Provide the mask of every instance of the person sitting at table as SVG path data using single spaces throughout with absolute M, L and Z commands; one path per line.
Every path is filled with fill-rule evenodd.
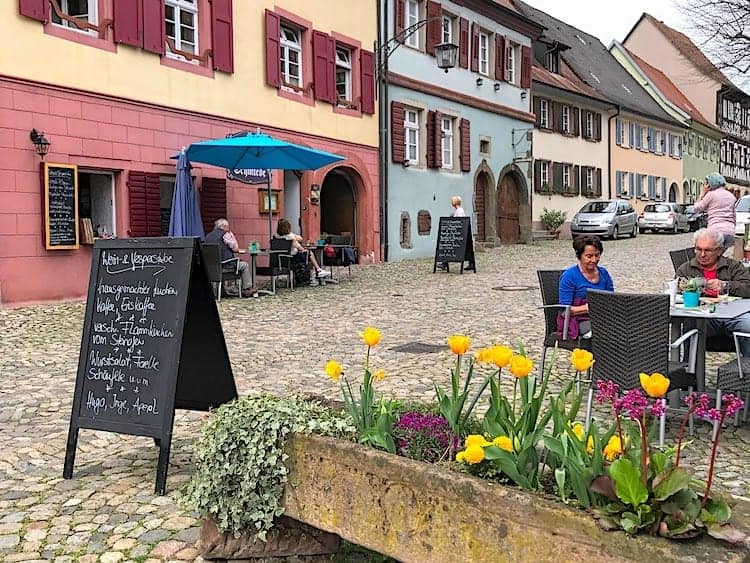
M 220 251 L 220 255 L 222 262 L 235 258 L 234 253 L 239 251 L 239 246 L 235 236 L 230 230 L 229 221 L 225 218 L 219 218 L 214 223 L 214 229 L 205 236 L 203 241 L 212 244 L 218 244 Z M 238 265 L 237 269 L 241 276 L 242 288 L 242 293 L 243 297 L 249 297 L 257 293 L 257 288 L 252 287 L 252 273 L 248 263 L 243 261 L 238 261 Z M 231 295 L 230 291 L 226 291 L 227 294 Z
M 750 274 L 741 262 L 723 256 L 725 235 L 719 231 L 708 228 L 702 228 L 694 233 L 694 241 L 695 257 L 677 267 L 676 276 L 680 281 L 679 286 L 682 291 L 685 278 L 705 278 L 703 293 L 707 296 L 716 297 L 723 283 L 727 284 L 729 295 L 746 298 L 750 298 Z M 750 312 L 731 319 L 708 320 L 706 324 L 707 330 L 706 336 L 723 335 L 732 338 L 732 332 L 750 332 Z M 750 339 L 741 339 L 742 355 L 750 357 Z
M 300 260 L 305 260 L 310 266 L 312 280 L 310 284 L 314 286 L 315 278 L 324 278 L 331 275 L 330 271 L 321 268 L 314 254 L 306 250 L 302 245 L 302 237 L 292 232 L 291 228 L 291 224 L 287 219 L 283 218 L 278 220 L 277 231 L 277 235 L 281 238 L 292 241 L 291 253 L 293 257 L 299 257 Z
M 565 270 L 560 278 L 558 290 L 559 294 L 558 299 L 560 304 L 570 306 L 570 314 L 567 337 L 572 339 L 589 336 L 591 328 L 586 299 L 586 293 L 588 289 L 594 289 L 608 291 L 614 291 L 614 286 L 612 278 L 608 271 L 599 264 L 603 250 L 603 245 L 599 237 L 594 235 L 580 235 L 573 240 L 573 247 L 577 259 L 577 263 Z M 564 326 L 564 310 L 558 314 L 558 332 L 562 334 Z

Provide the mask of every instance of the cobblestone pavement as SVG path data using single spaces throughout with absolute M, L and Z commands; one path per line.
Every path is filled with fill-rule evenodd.
M 166 497 L 153 495 L 157 451 L 149 438 L 81 430 L 74 479 L 65 480 L 61 477 L 84 310 L 81 302 L 0 311 L 0 372 L 2 379 L 0 410 L 0 561 L 97 561 L 192 560 L 198 557 L 194 547 L 198 530 L 195 516 L 179 503 L 179 489 L 192 473 L 191 452 L 204 414 L 177 411 Z M 472 348 L 497 343 L 515 344 L 521 338 L 532 356 L 538 358 L 543 327 L 536 268 L 562 268 L 575 261 L 569 241 L 548 241 L 533 245 L 497 248 L 478 254 L 478 274 L 432 273 L 432 261 L 425 260 L 354 267 L 351 281 L 314 288 L 282 289 L 277 296 L 254 299 L 225 299 L 219 307 L 238 388 L 242 394 L 261 391 L 280 395 L 300 391 L 338 396 L 338 388 L 322 375 L 322 366 L 329 357 L 339 359 L 352 373 L 359 373 L 364 351 L 357 334 L 366 324 L 382 329 L 383 341 L 373 352 L 372 364 L 389 374 L 379 387 L 387 393 L 406 399 L 429 400 L 433 398 L 433 380 L 447 382 L 452 359 L 447 349 L 435 353 L 415 354 L 393 351 L 394 347 L 411 342 L 443 345 L 447 336 L 458 331 L 472 336 Z M 673 274 L 667 251 L 691 245 L 691 235 L 645 235 L 606 243 L 602 264 L 611 271 L 618 291 L 656 291 Z M 736 495 L 750 497 L 750 476 L 746 470 L 750 455 L 750 428 L 746 425 L 738 430 L 728 429 L 719 452 L 718 482 Z M 705 476 L 709 427 L 702 424 L 686 455 L 700 477 Z M 568 378 L 566 363 L 561 357 L 555 379 L 558 383 Z M 709 374 L 715 374 L 715 365 L 727 356 L 709 360 Z M 517 286 L 516 291 L 498 290 L 504 286 Z M 673 424 L 668 433 L 673 438 L 676 430 Z

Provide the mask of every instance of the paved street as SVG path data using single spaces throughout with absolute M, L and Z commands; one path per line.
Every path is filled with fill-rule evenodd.
M 74 479 L 63 481 L 61 474 L 81 335 L 83 303 L 71 303 L 0 311 L 1 434 L 0 479 L 0 561 L 95 561 L 194 560 L 198 521 L 179 502 L 179 489 L 192 473 L 191 451 L 204 414 L 180 411 L 176 419 L 166 497 L 153 494 L 157 450 L 149 438 L 81 430 Z M 384 338 L 372 355 L 373 367 L 386 369 L 387 378 L 377 387 L 403 399 L 432 400 L 434 381 L 447 382 L 452 359 L 447 349 L 434 353 L 413 354 L 391 349 L 410 342 L 442 345 L 450 334 L 460 332 L 472 336 L 472 349 L 494 343 L 516 344 L 521 338 L 532 356 L 538 358 L 543 327 L 536 268 L 564 268 L 575 261 L 570 241 L 548 241 L 529 246 L 502 247 L 478 254 L 478 274 L 433 274 L 430 260 L 353 267 L 352 280 L 338 285 L 282 291 L 275 297 L 221 300 L 220 311 L 237 384 L 241 394 L 264 391 L 278 395 L 301 391 L 338 397 L 338 388 L 324 377 L 321 366 L 330 358 L 339 359 L 350 373 L 359 374 L 364 350 L 357 334 L 366 324 L 381 328 Z M 659 290 L 673 272 L 667 250 L 692 245 L 692 235 L 640 235 L 634 240 L 606 241 L 602 263 L 611 271 L 617 290 L 649 292 Z M 750 424 L 737 431 L 727 429 L 719 454 L 718 483 L 735 494 L 750 497 Z M 702 478 L 706 468 L 708 425 L 698 425 L 699 431 L 686 456 Z M 568 378 L 566 362 L 560 361 L 556 381 Z M 709 379 L 715 376 L 716 357 L 709 362 Z M 516 286 L 515 291 L 501 290 L 502 286 Z

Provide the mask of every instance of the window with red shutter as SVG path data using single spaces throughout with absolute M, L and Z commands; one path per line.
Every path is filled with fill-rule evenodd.
M 426 16 L 428 21 L 427 26 L 427 34 L 425 46 L 425 50 L 427 54 L 434 55 L 435 51 L 435 45 L 441 43 L 442 27 L 442 8 L 440 4 L 434 1 L 428 0 L 426 6 Z
M 163 0 L 143 0 L 143 16 L 142 20 L 143 40 L 143 49 L 157 54 L 164 55 L 166 51 L 165 42 L 166 42 L 165 19 L 165 6 Z
M 405 0 L 395 0 L 394 5 L 394 37 L 399 38 L 397 39 L 403 44 L 404 38 L 399 34 L 402 34 L 405 28 Z
M 442 123 L 443 115 L 438 111 L 434 111 L 434 137 L 432 142 L 435 155 L 434 160 L 436 168 L 441 168 L 443 163 L 442 138 Z
M 505 80 L 505 64 L 506 60 L 505 43 L 505 38 L 501 35 L 495 35 L 495 80 Z
M 233 56 L 233 25 L 232 0 L 211 0 L 211 7 L 212 23 L 211 27 L 212 39 L 213 66 L 214 70 L 232 73 L 234 69 Z
M 281 86 L 280 71 L 280 19 L 278 15 L 269 10 L 265 10 L 265 52 L 266 84 L 277 88 Z
M 479 72 L 479 26 L 476 22 L 472 22 L 471 29 L 471 72 Z
M 141 21 L 142 23 L 142 4 L 141 0 L 120 0 L 114 3 L 113 21 L 114 39 L 115 43 L 120 43 L 137 47 L 142 47 L 143 43 Z
M 462 172 L 469 172 L 471 169 L 471 144 L 470 121 L 467 119 L 462 118 L 460 121 L 460 166 Z
M 336 104 L 335 76 L 330 76 L 335 68 L 335 61 L 333 60 L 335 56 L 333 39 L 325 33 L 315 30 L 313 33 L 313 71 L 314 91 L 315 99 Z
M 160 179 L 158 174 L 135 171 L 130 171 L 127 180 L 129 203 L 129 213 L 130 223 L 129 236 L 134 237 L 162 236 L 160 200 Z
M 375 114 L 375 78 L 374 55 L 372 52 L 361 50 L 360 55 L 361 89 L 361 112 L 369 114 Z
M 531 67 L 532 63 L 531 56 L 531 48 L 527 46 L 523 46 L 521 50 L 521 88 L 531 88 Z
M 468 68 L 469 54 L 469 22 L 464 18 L 460 18 L 459 23 L 459 66 L 462 68 Z
M 200 207 L 204 230 L 207 233 L 213 230 L 215 221 L 220 218 L 226 218 L 227 214 L 226 180 L 219 178 L 203 178 L 200 193 Z
M 49 22 L 49 13 L 50 7 L 49 0 L 19 0 L 19 11 L 20 15 L 45 23 Z
M 391 149 L 392 161 L 399 164 L 403 164 L 406 158 L 405 151 L 405 106 L 398 102 L 392 101 L 391 106 Z

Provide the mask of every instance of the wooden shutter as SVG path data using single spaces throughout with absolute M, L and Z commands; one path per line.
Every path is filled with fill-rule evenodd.
M 130 171 L 128 177 L 127 183 L 129 194 L 129 211 L 130 223 L 129 236 L 134 237 L 142 237 L 161 236 L 160 183 L 159 174 Z
M 391 147 L 392 161 L 399 164 L 403 164 L 406 157 L 405 148 L 405 106 L 398 102 L 392 101 L 391 106 Z
M 469 172 L 471 169 L 471 141 L 470 122 L 468 119 L 462 118 L 459 125 L 460 133 L 460 167 L 462 172 Z
M 496 80 L 505 80 L 505 38 L 500 35 L 495 35 L 495 67 L 494 72 Z
M 404 42 L 404 38 L 402 34 L 405 28 L 405 0 L 395 0 L 394 5 L 394 14 L 395 18 L 394 25 L 394 37 L 396 37 L 398 41 L 402 43 Z
M 271 86 L 278 88 L 281 86 L 280 64 L 280 20 L 279 16 L 270 10 L 265 10 L 265 59 L 266 83 Z
M 541 99 L 535 95 L 533 98 L 533 109 L 535 116 L 535 126 L 541 129 Z
M 468 68 L 470 44 L 469 39 L 469 24 L 468 20 L 464 18 L 460 18 L 459 23 L 459 66 L 462 68 Z
M 532 73 L 531 70 L 532 66 L 531 53 L 531 48 L 524 45 L 521 49 L 521 79 L 520 86 L 525 89 L 531 87 L 531 77 Z
M 213 65 L 214 70 L 232 73 L 234 69 L 233 56 L 233 23 L 232 0 L 211 0 L 211 9 L 212 23 L 211 27 L 212 39 Z
M 555 125 L 557 117 L 559 113 L 559 107 L 554 106 L 558 105 L 548 99 L 547 106 L 547 127 L 551 130 L 555 130 Z
M 601 141 L 602 137 L 601 132 L 602 117 L 600 113 L 595 113 L 594 116 L 593 123 L 594 133 L 594 137 L 596 141 Z
M 200 193 L 200 208 L 204 231 L 207 233 L 213 230 L 214 222 L 220 218 L 226 218 L 227 214 L 226 180 L 219 178 L 203 178 Z
M 369 114 L 375 114 L 375 74 L 374 53 L 366 50 L 360 50 L 361 95 L 361 112 Z
M 580 108 L 574 107 L 571 111 L 571 117 L 572 121 L 571 132 L 576 136 L 580 136 Z
M 562 104 L 558 102 L 550 102 L 549 106 L 552 112 L 553 120 L 551 124 L 552 128 L 554 131 L 562 133 L 563 129 L 562 124 Z
M 443 164 L 443 114 L 436 110 L 435 115 L 435 168 L 440 168 Z
M 436 159 L 436 145 L 437 129 L 436 116 L 437 112 L 431 110 L 427 112 L 426 135 L 426 163 L 428 168 L 437 168 Z
M 560 193 L 562 190 L 563 177 L 562 172 L 562 163 L 556 162 L 552 164 L 552 170 L 553 192 Z
M 479 68 L 479 26 L 476 22 L 472 22 L 471 29 L 471 72 L 478 72 Z
M 572 188 L 570 191 L 573 193 L 578 194 L 581 186 L 581 168 L 579 165 L 575 165 L 572 170 L 573 174 L 573 178 L 571 178 L 571 182 Z
M 535 191 L 541 191 L 541 168 L 542 162 L 537 158 L 534 162 L 534 181 L 533 183 Z
M 313 33 L 313 71 L 314 91 L 315 99 L 325 101 L 334 104 L 337 102 L 337 95 L 335 87 L 335 77 L 329 76 L 331 69 L 331 62 L 335 55 L 335 48 L 333 40 L 330 36 L 323 32 L 315 30 Z
M 142 20 L 143 24 L 143 49 L 147 51 L 163 55 L 166 53 L 165 47 L 166 36 L 165 29 L 165 6 L 163 0 L 143 0 L 143 16 Z
M 442 9 L 440 4 L 434 1 L 428 0 L 426 4 L 426 16 L 428 21 L 427 26 L 427 34 L 425 46 L 425 52 L 433 56 L 435 52 L 435 45 L 441 43 L 442 27 Z
M 45 23 L 49 22 L 49 15 L 50 5 L 49 0 L 19 0 L 19 11 L 20 15 Z
M 140 0 L 120 0 L 114 3 L 113 19 L 114 41 L 120 43 L 137 47 L 141 47 L 143 43 L 141 21 L 142 23 L 142 4 Z
M 602 168 L 596 168 L 594 172 L 594 186 L 595 196 L 599 198 L 602 194 Z

